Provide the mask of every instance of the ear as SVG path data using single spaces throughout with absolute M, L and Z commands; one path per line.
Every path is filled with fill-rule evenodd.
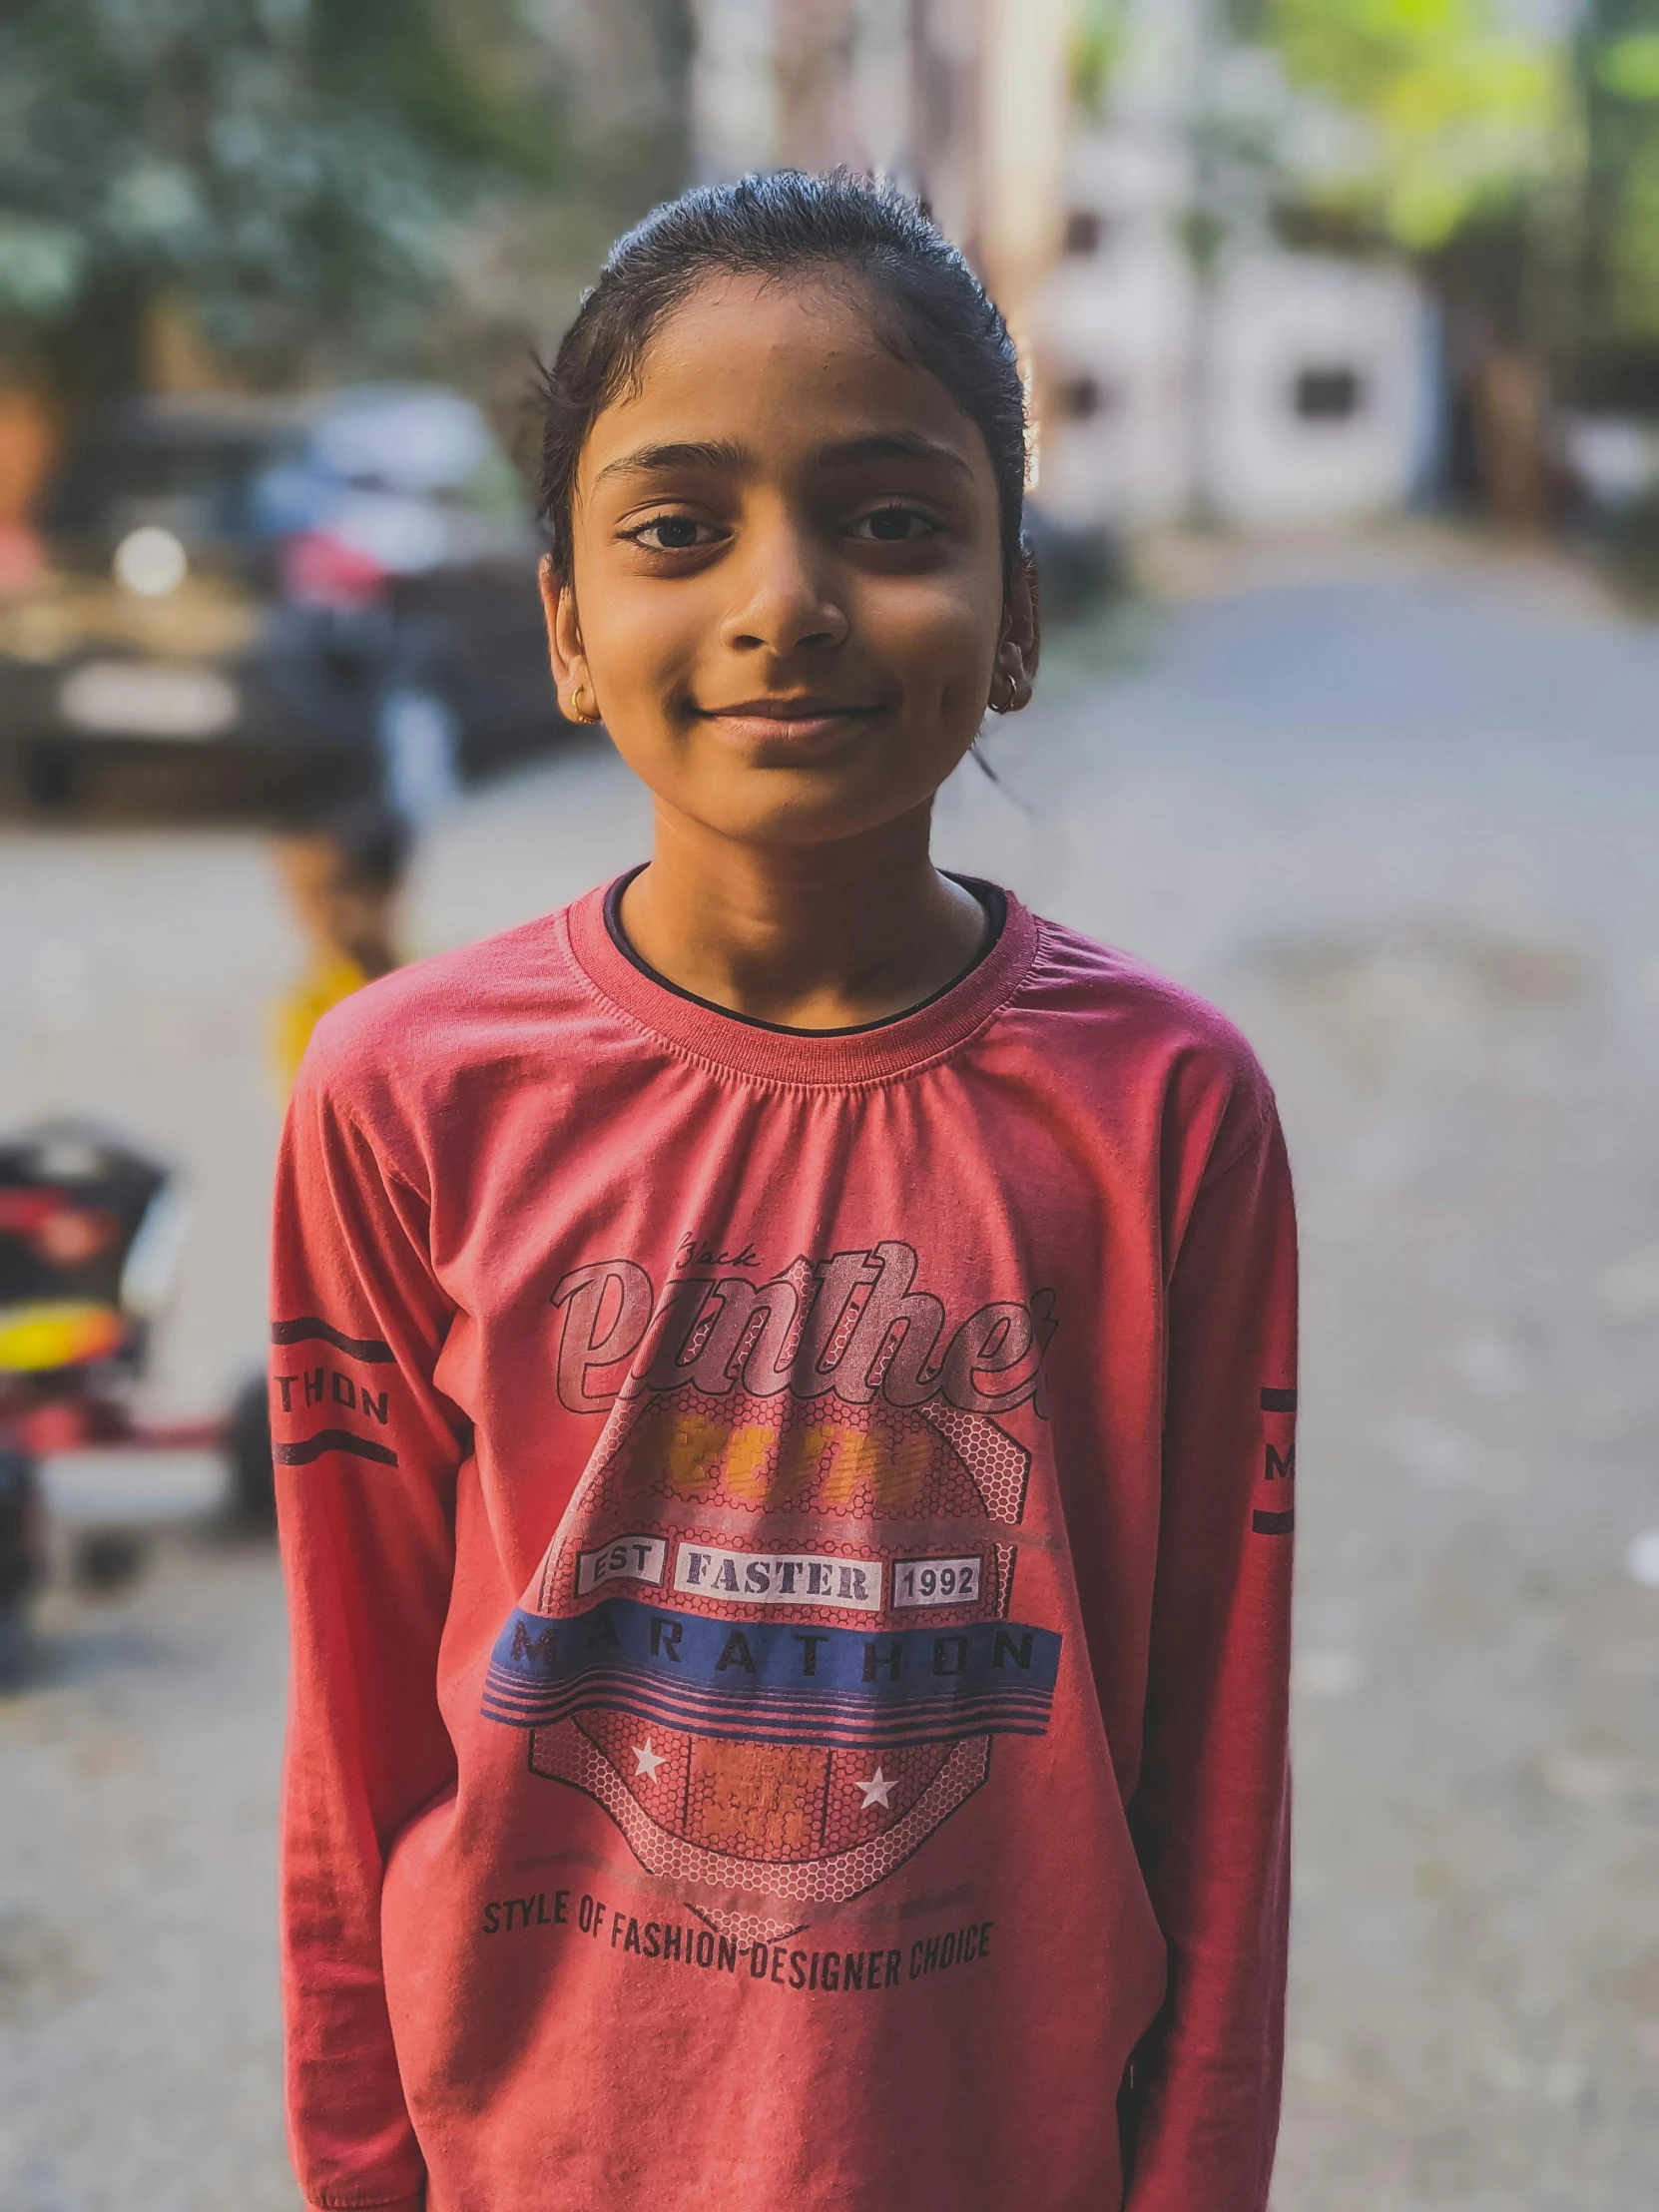
M 1040 612 L 1037 569 L 1032 555 L 1022 550 L 1008 584 L 998 641 L 989 704 L 993 711 L 1004 714 L 1022 711 L 1032 697 L 1040 653 Z
M 542 556 L 538 576 L 548 636 L 550 657 L 561 711 L 570 722 L 596 718 L 597 705 L 583 647 L 574 593 L 571 584 L 556 577 L 550 554 Z M 585 693 L 584 712 L 577 712 L 576 694 Z

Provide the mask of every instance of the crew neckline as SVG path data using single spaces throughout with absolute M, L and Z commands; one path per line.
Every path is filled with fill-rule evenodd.
M 985 908 L 991 931 L 968 968 L 914 1007 L 855 1027 L 824 1031 L 799 1030 L 734 1013 L 675 985 L 644 961 L 623 933 L 616 909 L 638 866 L 575 902 L 565 916 L 571 953 L 591 984 L 629 1019 L 680 1050 L 752 1078 L 832 1087 L 889 1079 L 954 1050 L 1018 987 L 1036 954 L 1037 922 L 1012 894 L 979 878 L 951 873 Z
M 900 1022 L 926 1009 L 962 983 L 995 948 L 1007 921 L 1007 894 L 995 883 L 946 870 L 938 871 L 970 892 L 980 907 L 987 924 L 986 934 L 968 962 L 956 974 L 910 1006 L 866 1022 L 824 1029 L 807 1029 L 741 1013 L 679 986 L 648 962 L 628 936 L 621 915 L 621 901 L 627 889 L 649 863 L 642 862 L 616 879 L 604 892 L 603 913 L 607 932 L 614 946 L 642 975 L 665 990 L 727 1020 L 784 1037 L 831 1038 L 856 1036 Z

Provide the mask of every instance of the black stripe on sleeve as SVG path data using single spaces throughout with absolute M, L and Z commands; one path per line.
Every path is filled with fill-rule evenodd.
M 1252 1517 L 1252 1527 L 1254 1532 L 1266 1534 L 1289 1534 L 1295 1529 L 1295 1508 L 1280 1511 L 1254 1510 Z
M 278 1443 L 274 1446 L 273 1456 L 276 1463 L 283 1465 L 306 1465 L 328 1451 L 337 1451 L 395 1466 L 398 1462 L 396 1451 L 372 1439 L 336 1428 L 321 1431 L 310 1437 L 294 1443 Z
M 346 1336 L 318 1317 L 308 1316 L 272 1325 L 272 1343 L 281 1346 L 315 1340 L 324 1342 L 343 1355 L 367 1364 L 394 1364 L 394 1356 L 388 1344 L 382 1340 L 356 1339 Z
M 1261 1409 L 1265 1411 L 1293 1412 L 1297 1409 L 1298 1393 L 1295 1387 L 1288 1388 L 1262 1387 L 1260 1394 Z

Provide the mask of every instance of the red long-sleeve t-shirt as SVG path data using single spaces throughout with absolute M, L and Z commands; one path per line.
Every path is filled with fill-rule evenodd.
M 676 991 L 633 960 L 598 891 L 559 913 L 378 983 L 323 1020 L 294 1094 L 277 1183 L 273 1410 L 293 1649 L 281 1871 L 290 2132 L 311 2205 L 531 2212 L 802 2206 L 859 2212 L 1262 2212 L 1278 2109 L 1287 1900 L 1286 1726 L 1295 1404 L 1295 1247 L 1290 1185 L 1270 1091 L 1242 1038 L 1192 995 L 1006 899 L 993 946 L 955 986 L 902 1018 L 822 1036 L 748 1023 Z

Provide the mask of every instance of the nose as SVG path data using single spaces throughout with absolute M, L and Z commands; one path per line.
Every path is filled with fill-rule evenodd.
M 850 626 L 835 585 L 831 563 L 809 529 L 794 518 L 780 515 L 772 524 L 745 531 L 739 559 L 727 568 L 738 587 L 722 626 L 722 643 L 732 650 L 782 659 L 804 652 L 831 651 L 845 641 Z

